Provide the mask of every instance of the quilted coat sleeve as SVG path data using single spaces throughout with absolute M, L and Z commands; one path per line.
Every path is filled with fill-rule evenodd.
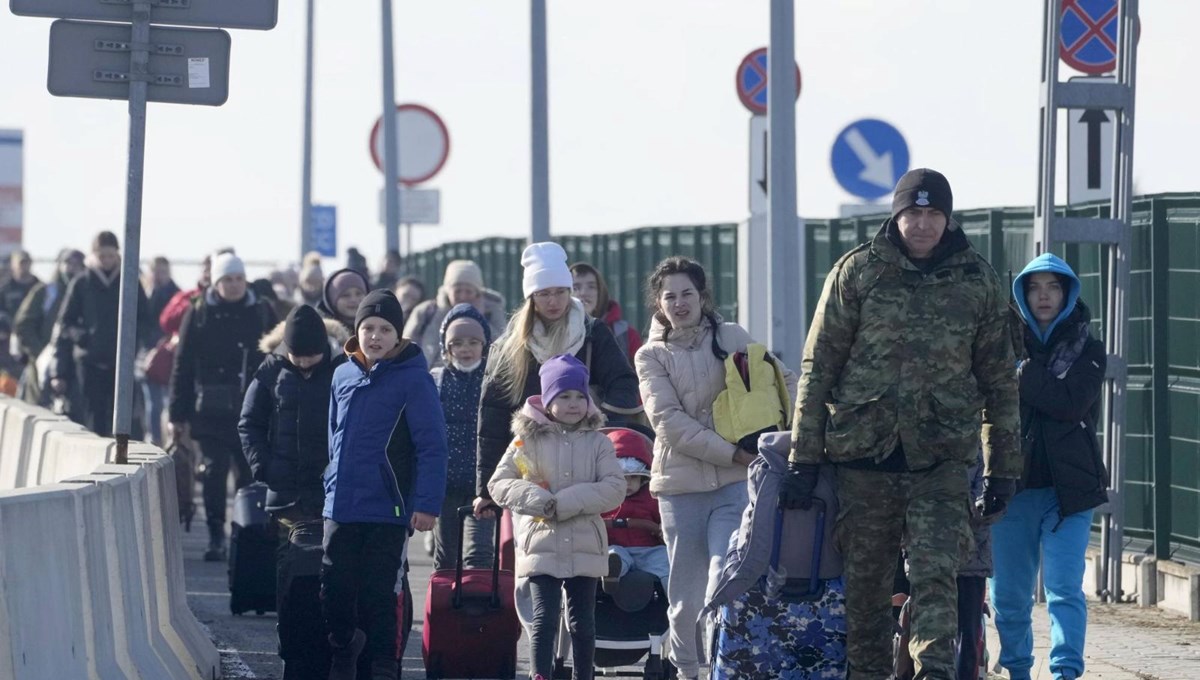
M 547 505 L 554 497 L 551 492 L 529 480 L 523 479 L 516 463 L 515 456 L 522 450 L 515 445 L 510 445 L 499 461 L 487 485 L 490 496 L 498 505 L 510 509 L 513 513 L 539 517 L 545 516 Z
M 597 433 L 596 442 L 596 480 L 592 482 L 578 483 L 560 490 L 555 496 L 557 503 L 557 519 L 564 520 L 581 514 L 598 515 L 616 508 L 624 500 L 626 485 L 622 471 L 615 455 L 614 447 L 609 439 Z
M 686 412 L 683 407 L 674 384 L 654 345 L 645 345 L 634 355 L 641 394 L 648 418 L 658 437 L 664 437 L 670 445 L 672 452 L 691 456 L 712 464 L 722 466 L 733 466 L 733 456 L 737 447 L 723 438 L 716 431 L 705 426 Z

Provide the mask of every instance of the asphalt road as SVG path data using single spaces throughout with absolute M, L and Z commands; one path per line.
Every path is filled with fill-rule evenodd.
M 282 680 L 282 663 L 277 655 L 276 618 L 272 612 L 259 616 L 253 613 L 237 616 L 230 614 L 227 569 L 227 564 L 203 562 L 203 553 L 207 543 L 207 531 L 203 524 L 201 506 L 190 533 L 183 533 L 183 548 L 188 602 L 199 621 L 208 629 L 221 655 L 223 678 L 256 678 Z M 411 570 L 410 579 L 414 593 L 414 624 L 405 653 L 401 677 L 405 679 L 425 678 L 421 649 L 425 592 L 433 562 L 421 548 L 421 533 L 413 541 L 409 557 Z M 518 645 L 518 678 L 528 678 L 528 646 L 524 636 Z M 632 672 L 638 669 L 626 667 L 621 671 Z

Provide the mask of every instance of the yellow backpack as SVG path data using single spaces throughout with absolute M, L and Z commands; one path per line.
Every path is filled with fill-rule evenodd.
M 728 356 L 725 361 L 725 375 L 726 389 L 717 396 L 713 406 L 714 428 L 725 440 L 736 444 L 745 436 L 766 430 L 785 430 L 790 428 L 792 406 L 785 379 L 777 362 L 761 344 L 751 343 L 745 350 Z

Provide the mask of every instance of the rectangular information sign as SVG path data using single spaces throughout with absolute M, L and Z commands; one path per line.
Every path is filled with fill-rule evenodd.
M 48 78 L 48 91 L 57 96 L 114 99 L 128 99 L 129 87 L 131 25 L 59 20 L 51 25 Z M 224 30 L 151 27 L 149 73 L 152 78 L 147 89 L 147 101 L 218 106 L 226 101 L 228 92 L 231 38 Z
M 278 0 L 152 0 L 151 24 L 269 30 L 277 24 Z M 17 15 L 58 18 L 128 22 L 132 19 L 132 0 L 10 0 L 10 10 Z

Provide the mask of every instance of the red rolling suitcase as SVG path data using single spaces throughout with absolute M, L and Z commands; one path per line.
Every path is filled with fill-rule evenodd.
M 455 569 L 439 569 L 431 575 L 426 600 L 422 650 L 427 678 L 490 678 L 513 679 L 516 674 L 517 645 L 521 630 L 514 603 L 514 571 L 500 569 L 500 529 L 502 522 L 496 522 L 494 561 L 491 569 L 463 569 L 463 524 L 466 516 L 472 512 L 471 505 L 458 508 L 458 551 Z

